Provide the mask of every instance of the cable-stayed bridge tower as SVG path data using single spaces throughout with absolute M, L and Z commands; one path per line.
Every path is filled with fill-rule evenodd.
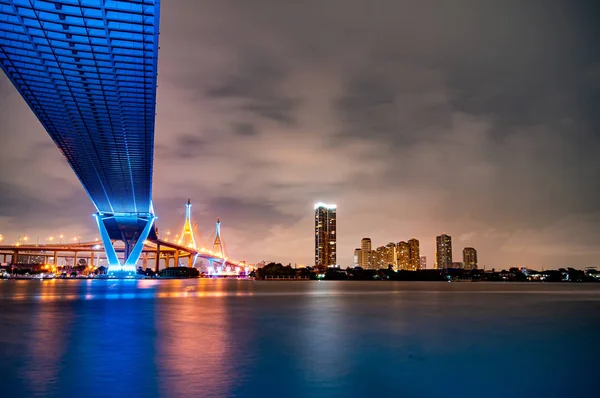
M 187 247 L 197 249 L 196 243 L 193 232 L 192 224 L 191 219 L 191 207 L 192 207 L 190 198 L 186 205 L 186 216 L 184 226 L 178 244 Z
M 222 243 L 221 236 L 221 227 L 220 218 L 218 218 L 216 224 L 216 229 L 215 227 L 216 234 L 215 239 L 213 243 L 212 252 L 222 258 L 226 257 L 225 256 L 224 248 Z

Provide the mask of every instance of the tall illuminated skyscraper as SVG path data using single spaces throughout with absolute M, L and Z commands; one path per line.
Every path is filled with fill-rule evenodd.
M 398 269 L 406 271 L 406 270 L 410 270 L 410 249 L 409 244 L 405 241 L 400 241 L 397 245 L 397 259 Z
M 436 237 L 436 259 L 437 269 L 443 269 L 452 268 L 452 247 L 451 236 L 444 234 Z
M 395 243 L 391 242 L 386 245 L 385 257 L 385 261 L 383 265 L 386 269 L 387 268 L 391 265 L 394 270 L 397 270 L 397 247 Z
M 354 262 L 354 267 L 360 267 L 361 265 L 362 257 L 362 253 L 360 248 L 356 248 L 354 251 L 354 259 L 353 264 Z
M 317 203 L 314 207 L 315 211 L 315 265 L 328 267 L 337 265 L 336 248 L 336 205 L 334 204 Z
M 476 269 L 478 268 L 477 261 L 478 263 L 477 256 L 477 252 L 475 248 L 469 247 L 465 247 L 463 250 L 463 260 L 464 268 L 470 270 Z
M 409 253 L 409 270 L 416 271 L 420 269 L 420 249 L 419 240 L 413 238 L 408 241 Z
M 371 259 L 372 256 L 371 251 L 371 239 L 369 238 L 363 238 L 361 241 L 361 267 L 365 269 L 367 269 L 372 268 Z

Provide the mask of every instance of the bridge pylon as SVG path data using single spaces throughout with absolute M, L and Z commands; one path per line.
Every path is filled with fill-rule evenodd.
M 191 208 L 192 206 L 190 198 L 186 205 L 186 214 L 184 226 L 182 231 L 181 236 L 177 243 L 182 246 L 196 250 L 197 248 L 196 243 L 193 232 L 193 228 L 191 220 Z M 195 263 L 197 256 L 197 254 L 194 258 L 193 263 Z M 179 264 L 174 265 L 179 267 Z
M 220 233 L 221 227 L 220 218 L 218 218 L 216 224 L 216 234 L 212 249 L 213 253 L 217 254 L 224 258 L 225 256 L 224 250 L 221 238 L 221 231 Z
M 190 198 L 186 205 L 186 216 L 184 226 L 179 240 L 177 243 L 182 246 L 196 249 L 196 244 L 193 232 L 191 220 L 191 208 L 192 206 Z
M 156 217 L 150 213 L 146 214 L 128 213 L 97 213 L 95 215 L 100 235 L 106 252 L 108 264 L 108 274 L 113 277 L 122 278 L 135 277 L 136 273 L 136 265 L 142 252 L 145 242 L 152 230 Z M 124 263 L 120 262 L 113 244 L 117 240 L 123 241 L 125 245 L 124 258 Z

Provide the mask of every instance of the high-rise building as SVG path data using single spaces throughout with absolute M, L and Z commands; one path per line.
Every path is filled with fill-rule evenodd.
M 400 241 L 397 245 L 397 266 L 399 270 L 410 270 L 410 251 L 409 244 L 404 241 Z
M 12 261 L 16 264 L 23 265 L 40 265 L 45 263 L 46 259 L 45 257 L 36 255 L 23 255 L 19 254 L 20 255 L 17 255 L 15 261 Z
M 373 254 L 372 267 L 373 269 L 377 269 L 386 268 L 385 264 L 386 254 L 386 247 L 384 246 L 380 246 L 375 250 L 374 249 Z
M 421 256 L 420 259 L 420 269 L 423 270 L 427 268 L 427 260 L 426 256 Z
M 464 268 L 468 270 L 477 269 L 478 269 L 478 267 L 477 252 L 475 248 L 471 247 L 465 247 L 463 250 L 463 258 Z
M 451 236 L 444 234 L 436 237 L 436 257 L 437 269 L 446 269 L 452 267 L 452 249 Z
M 365 269 L 369 269 L 372 268 L 371 264 L 371 260 L 370 262 L 372 256 L 371 251 L 371 239 L 369 238 L 363 238 L 361 241 L 361 267 Z
M 316 203 L 314 207 L 315 209 L 315 265 L 328 267 L 337 265 L 336 248 L 336 212 L 337 208 L 335 204 Z
M 362 251 L 360 248 L 356 248 L 354 251 L 354 267 L 361 267 L 362 261 Z
M 408 263 L 409 267 L 408 269 L 412 271 L 416 271 L 420 269 L 420 257 L 419 240 L 413 238 L 408 241 L 409 251 L 409 256 Z
M 395 243 L 391 242 L 386 245 L 384 266 L 385 268 L 389 268 L 390 266 L 394 269 L 397 269 L 397 247 Z

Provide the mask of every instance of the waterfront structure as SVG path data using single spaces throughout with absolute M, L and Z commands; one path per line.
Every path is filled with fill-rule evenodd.
M 66 243 L 60 244 L 34 244 L 17 246 L 13 245 L 0 245 L 0 257 L 3 263 L 18 265 L 22 264 L 22 259 L 43 258 L 42 263 L 59 267 L 61 263 L 65 266 L 76 266 L 82 258 L 91 266 L 107 265 L 104 249 L 95 241 L 90 242 Z M 174 243 L 161 240 L 152 241 L 148 240 L 144 245 L 140 259 L 144 269 L 154 266 L 156 273 L 160 270 L 160 263 L 163 263 L 162 267 L 169 267 L 173 262 L 177 265 L 182 259 L 186 259 L 189 268 L 193 265 L 193 260 L 198 253 L 195 249 L 186 248 Z M 124 255 L 124 247 L 117 247 L 116 251 L 120 257 Z
M 371 239 L 369 238 L 363 238 L 361 241 L 361 267 L 367 269 L 368 269 L 372 268 L 371 261 L 372 257 L 371 248 Z
M 160 4 L 159 0 L 132 1 L 128 0 L 99 1 L 95 0 L 61 1 L 27 1 L 7 0 L 0 7 L 0 67 L 17 89 L 60 150 L 84 187 L 97 210 L 96 219 L 109 264 L 109 272 L 125 276 L 133 276 L 146 239 L 155 236 L 152 200 L 152 183 Z M 123 241 L 125 245 L 124 262 L 120 262 L 112 241 Z
M 427 269 L 427 260 L 426 256 L 421 256 L 420 259 L 420 269 L 422 270 Z
M 464 266 L 463 262 L 452 262 L 451 264 L 451 268 L 456 269 L 463 269 L 464 267 Z
M 160 0 L 133 1 L 129 0 L 26 1 L 6 0 L 0 4 L 0 68 L 4 71 L 58 147 L 77 176 L 97 210 L 95 217 L 108 263 L 108 273 L 118 277 L 134 277 L 141 254 L 146 252 L 146 241 L 157 245 L 157 265 L 164 247 L 173 247 L 176 255 L 187 253 L 190 258 L 198 254 L 197 248 L 181 247 L 175 243 L 163 241 L 158 237 L 152 200 L 152 185 L 160 7 Z M 199 255 L 211 261 L 216 257 L 206 252 Z M 124 242 L 124 248 L 112 246 L 117 241 Z M 15 260 L 23 247 L 13 250 Z
M 403 270 L 405 271 L 410 269 L 410 248 L 408 242 L 404 241 L 400 241 L 397 245 L 397 266 L 399 270 Z
M 408 269 L 412 271 L 416 271 L 420 269 L 420 255 L 419 240 L 414 238 L 407 241 L 409 250 L 408 255 Z
M 362 256 L 362 252 L 360 248 L 356 248 L 354 251 L 354 262 L 353 260 L 354 267 L 361 267 Z
M 43 256 L 32 254 L 28 255 L 19 255 L 16 260 L 15 264 L 24 265 L 35 265 L 44 264 L 46 258 Z
M 463 250 L 463 258 L 464 268 L 468 270 L 478 269 L 478 267 L 477 252 L 475 248 L 471 247 L 465 247 Z
M 436 269 L 446 269 L 452 267 L 452 247 L 451 236 L 444 234 L 436 237 Z
M 337 206 L 334 204 L 317 203 L 314 207 L 315 211 L 315 265 L 328 267 L 337 265 L 336 258 L 336 214 Z

